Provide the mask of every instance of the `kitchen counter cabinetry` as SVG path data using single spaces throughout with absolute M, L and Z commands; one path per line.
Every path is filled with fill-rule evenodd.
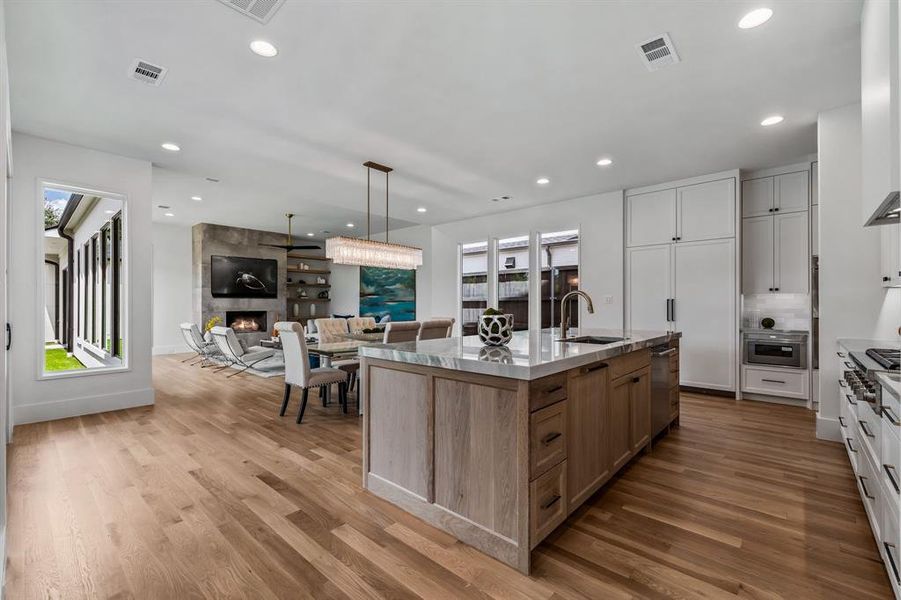
M 662 334 L 632 347 L 628 342 L 610 356 L 568 368 L 567 362 L 585 358 L 578 347 L 553 362 L 562 370 L 533 379 L 475 373 L 458 368 L 445 368 L 401 360 L 402 355 L 384 353 L 382 358 L 362 354 L 362 375 L 364 402 L 364 487 L 493 557 L 528 574 L 531 550 L 651 441 L 650 344 L 675 339 L 679 334 Z M 421 361 L 428 361 L 422 349 L 443 347 L 444 339 L 416 343 Z M 678 420 L 678 403 L 671 418 Z

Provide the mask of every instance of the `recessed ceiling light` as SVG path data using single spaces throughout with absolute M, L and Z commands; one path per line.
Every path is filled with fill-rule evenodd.
M 428 212 L 426 211 L 428 210 L 424 207 L 419 207 L 418 209 L 417 207 L 417 212 L 422 213 Z
M 349 228 L 353 228 L 354 226 L 354 224 L 349 222 L 345 225 Z
M 779 115 L 774 115 L 764 118 L 760 123 L 761 126 L 770 126 L 775 125 L 780 123 L 784 120 L 783 116 Z
M 603 158 L 599 160 L 595 163 L 599 166 L 608 166 L 612 164 L 612 159 L 608 158 Z
M 191 197 L 191 199 L 195 201 L 202 201 L 202 197 L 200 196 L 195 196 L 197 195 Z
M 174 143 L 168 142 L 160 144 L 162 145 L 160 146 L 165 150 L 173 152 L 177 152 L 180 151 L 180 146 Z
M 759 8 L 749 12 L 742 17 L 738 24 L 739 28 L 746 29 L 754 28 L 768 21 L 773 16 L 773 11 L 768 8 Z
M 313 232 L 309 232 L 308 231 L 307 236 L 312 237 L 316 236 L 315 235 Z
M 269 58 L 277 55 L 278 51 L 276 47 L 268 41 L 260 40 L 253 40 L 250 45 L 250 49 L 256 54 L 260 56 Z
M 536 180 L 536 184 L 541 185 L 546 185 L 550 183 L 549 179 L 545 177 L 542 177 Z
M 174 213 L 168 212 L 167 212 L 163 214 L 168 217 L 174 217 Z

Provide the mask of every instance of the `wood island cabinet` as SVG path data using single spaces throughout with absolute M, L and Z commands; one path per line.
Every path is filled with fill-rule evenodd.
M 650 349 L 646 347 L 533 380 L 521 380 L 364 357 L 362 367 L 365 399 L 364 424 L 364 487 L 502 562 L 529 573 L 531 550 L 606 483 L 622 466 L 651 443 Z M 677 403 L 671 418 L 679 419 Z

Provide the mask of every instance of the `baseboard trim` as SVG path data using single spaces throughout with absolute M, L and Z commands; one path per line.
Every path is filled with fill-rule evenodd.
M 679 387 L 681 392 L 692 393 L 702 395 L 716 396 L 725 398 L 736 399 L 736 391 L 723 390 L 699 387 L 680 385 Z
M 185 353 L 192 352 L 188 346 L 184 345 L 166 345 L 162 346 L 152 346 L 152 355 L 163 355 Z
M 150 405 L 154 404 L 154 390 L 150 388 L 108 394 L 65 399 L 57 401 L 34 404 L 14 406 L 14 421 L 16 425 L 54 420 L 59 419 Z
M 833 418 L 827 418 L 817 415 L 816 422 L 816 436 L 818 439 L 842 443 L 841 429 L 838 420 Z
M 0 600 L 6 598 L 5 589 L 6 564 L 7 558 L 5 541 L 6 543 L 6 527 L 5 524 L 0 532 L 0 557 L 2 557 L 2 562 L 0 562 Z

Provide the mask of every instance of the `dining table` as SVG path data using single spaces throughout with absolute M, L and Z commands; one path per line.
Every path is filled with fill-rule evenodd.
M 319 357 L 321 367 L 331 367 L 334 360 L 357 358 L 359 347 L 381 344 L 383 340 L 383 333 L 374 338 L 372 334 L 357 334 L 349 333 L 340 335 L 341 339 L 337 341 L 308 343 L 308 352 Z M 325 389 L 325 402 L 330 401 L 330 386 Z M 357 394 L 358 414 L 362 415 L 362 407 L 359 400 L 359 390 Z M 363 339 L 355 339 L 355 335 L 363 336 Z

